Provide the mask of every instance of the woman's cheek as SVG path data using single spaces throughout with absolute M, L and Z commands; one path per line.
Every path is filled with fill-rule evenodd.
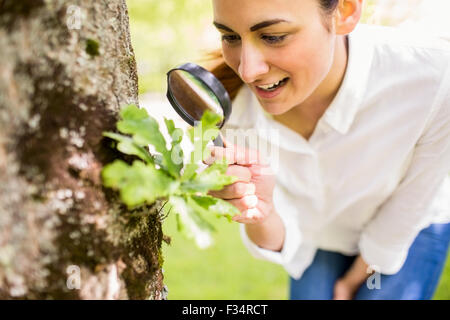
M 328 74 L 331 68 L 333 60 L 329 53 L 328 53 L 326 49 L 319 48 L 309 51 L 305 51 L 299 59 L 300 62 L 294 67 L 298 70 L 303 70 L 299 75 L 300 77 L 299 81 L 305 85 L 304 89 L 310 94 L 318 87 Z
M 226 45 L 223 45 L 222 50 L 225 63 L 237 74 L 239 74 L 238 72 L 240 56 L 239 58 L 239 52 L 230 48 L 227 48 Z

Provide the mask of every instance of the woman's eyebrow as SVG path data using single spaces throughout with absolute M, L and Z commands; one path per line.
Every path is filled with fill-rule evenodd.
M 274 20 L 269 20 L 261 22 L 255 25 L 250 28 L 250 31 L 253 32 L 258 30 L 275 24 L 282 23 L 290 23 L 290 22 L 283 19 L 272 19 Z M 213 22 L 214 26 L 218 29 L 220 29 L 229 32 L 234 32 L 232 29 L 222 24 L 217 22 Z
M 222 30 L 229 32 L 235 32 L 232 29 L 220 23 L 214 21 L 213 23 L 216 28 Z
M 275 24 L 282 23 L 289 23 L 291 22 L 281 19 L 274 19 L 272 20 L 264 21 L 255 25 L 250 28 L 250 31 L 253 32 L 262 28 L 264 28 Z

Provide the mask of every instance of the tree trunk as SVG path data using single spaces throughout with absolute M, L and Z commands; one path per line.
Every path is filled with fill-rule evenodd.
M 130 41 L 127 9 L 125 0 L 88 1 L 84 0 L 0 0 L 0 298 L 37 299 L 164 299 L 161 253 L 162 231 L 158 204 L 132 211 L 121 205 L 115 192 L 102 188 L 100 173 L 103 166 L 121 155 L 114 151 L 101 135 L 103 131 L 114 130 L 120 106 L 131 103 L 138 105 L 136 63 Z

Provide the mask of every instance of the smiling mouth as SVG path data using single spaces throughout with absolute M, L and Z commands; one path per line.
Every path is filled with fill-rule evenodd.
M 256 86 L 257 88 L 262 90 L 268 92 L 274 91 L 285 84 L 289 79 L 287 76 L 286 78 L 285 78 L 281 80 L 276 83 L 271 84 L 267 85 L 260 86 Z

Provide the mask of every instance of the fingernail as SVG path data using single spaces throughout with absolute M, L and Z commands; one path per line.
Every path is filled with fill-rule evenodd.
M 247 212 L 247 217 L 249 218 L 253 218 L 257 216 L 258 216 L 259 212 L 256 208 L 250 208 L 252 209 L 248 209 Z
M 257 196 L 254 195 L 250 195 L 245 197 L 245 202 L 248 207 L 256 207 L 256 206 L 258 202 L 258 200 Z
M 256 187 L 253 183 L 249 183 L 247 189 L 247 193 L 245 194 L 250 195 L 254 195 L 256 191 Z

